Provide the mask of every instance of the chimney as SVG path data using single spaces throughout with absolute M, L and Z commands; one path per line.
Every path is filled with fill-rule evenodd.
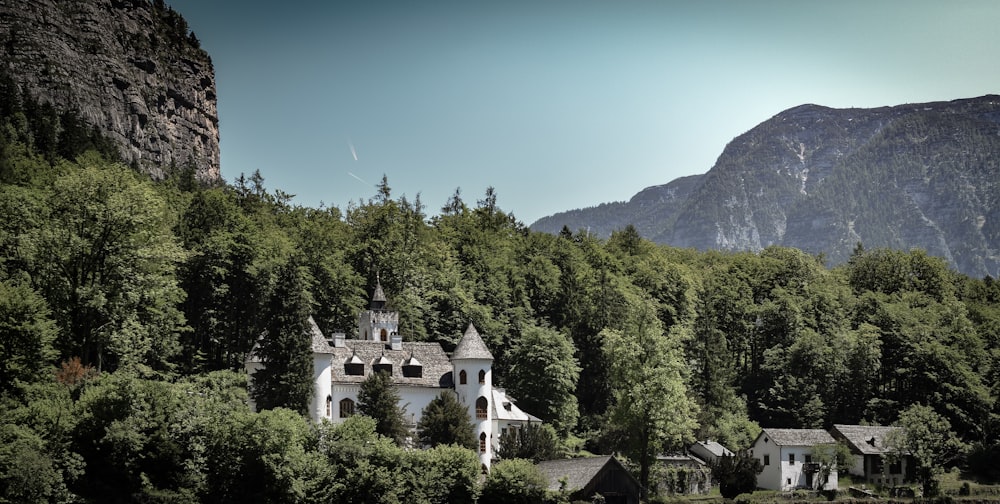
M 394 332 L 390 337 L 390 344 L 392 350 L 402 350 L 402 339 L 399 334 Z
M 343 348 L 345 345 L 345 333 L 341 332 L 333 333 L 333 348 Z

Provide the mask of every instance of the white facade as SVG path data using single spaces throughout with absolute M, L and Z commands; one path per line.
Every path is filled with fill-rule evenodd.
M 323 419 L 330 419 L 332 415 L 332 405 L 331 360 L 329 354 L 313 353 L 313 395 L 309 407 L 310 416 L 315 423 Z
M 489 468 L 494 455 L 492 448 L 495 444 L 493 428 L 492 401 L 492 359 L 453 359 L 454 371 L 456 378 L 455 389 L 459 402 L 466 406 L 474 427 L 474 434 L 477 441 L 480 461 L 484 467 Z
M 823 470 L 813 458 L 813 451 L 815 446 L 834 443 L 833 439 L 826 431 L 802 429 L 765 429 L 754 442 L 751 451 L 752 456 L 760 461 L 764 469 L 757 477 L 757 484 L 759 488 L 784 491 L 803 488 L 810 489 L 820 489 L 820 484 L 824 490 L 837 490 L 838 484 L 836 467 Z M 826 476 L 825 484 L 821 480 Z

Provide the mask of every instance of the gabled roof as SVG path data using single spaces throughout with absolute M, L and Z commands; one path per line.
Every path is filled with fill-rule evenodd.
M 889 433 L 899 429 L 898 427 L 884 426 L 870 426 L 835 424 L 832 431 L 834 436 L 845 440 L 852 451 L 856 454 L 874 454 L 878 455 L 886 453 L 890 451 L 886 446 L 885 442 Z
M 311 349 L 314 354 L 333 354 L 333 349 L 329 345 L 326 339 L 312 316 L 310 316 L 308 320 L 308 329 L 311 339 Z
M 836 442 L 831 435 L 826 431 L 821 429 L 783 429 L 765 428 L 758 437 L 758 441 L 762 437 L 779 446 L 812 446 L 824 444 L 832 444 Z
M 333 383 L 362 383 L 373 371 L 371 364 L 380 362 L 392 364 L 392 382 L 397 385 L 407 385 L 439 388 L 452 386 L 452 365 L 439 343 L 423 342 L 402 342 L 400 350 L 393 350 L 385 342 L 346 339 L 343 347 L 332 348 L 331 378 Z M 411 357 L 417 359 L 422 367 L 421 376 L 404 376 L 402 370 L 404 362 Z M 349 362 L 364 364 L 364 373 L 360 375 L 349 375 L 345 373 L 345 365 Z
M 522 421 L 532 423 L 541 423 L 540 419 L 520 409 L 511 398 L 509 398 L 504 390 L 494 387 L 492 391 L 493 399 L 492 403 L 493 411 L 493 418 L 498 420 L 515 421 Z
M 580 490 L 585 490 L 596 483 L 604 471 L 617 468 L 630 479 L 634 482 L 635 488 L 642 488 L 639 483 L 623 465 L 613 456 L 591 457 L 544 461 L 538 463 L 537 467 L 548 480 L 548 490 L 559 491 L 561 486 L 561 480 L 565 478 L 567 491 L 572 494 Z
M 698 441 L 689 447 L 689 450 L 699 448 L 716 457 L 729 456 L 733 456 L 733 452 L 728 449 L 716 441 L 708 440 L 703 441 Z
M 452 359 L 476 359 L 493 360 L 493 357 L 483 340 L 474 326 L 470 323 L 466 331 L 456 347 L 452 355 Z

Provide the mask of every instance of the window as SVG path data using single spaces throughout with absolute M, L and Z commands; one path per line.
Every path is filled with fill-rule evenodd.
M 380 332 L 380 339 L 383 343 L 384 342 L 388 341 L 388 335 L 387 330 L 383 328 Z
M 770 462 L 770 458 L 769 455 L 764 455 L 763 458 L 763 465 L 765 466 L 769 466 Z
M 892 474 L 902 474 L 902 466 L 900 461 L 896 461 L 894 462 L 890 462 L 889 469 L 889 473 Z
M 461 370 L 459 374 L 459 383 L 463 385 L 467 384 L 467 374 L 465 370 Z
M 326 400 L 326 417 L 329 417 L 328 418 L 332 416 L 332 397 L 328 396 Z
M 789 456 L 789 464 L 794 465 L 795 463 L 795 455 L 794 453 L 790 453 Z
M 347 418 L 354 415 L 355 411 L 355 405 L 354 401 L 348 398 L 344 398 L 339 402 L 340 414 L 340 418 Z
M 484 370 L 480 370 L 479 375 L 479 383 L 481 384 L 485 384 L 486 382 L 486 371 Z
M 807 454 L 803 457 L 805 457 L 804 463 L 809 464 L 813 461 L 812 460 L 811 454 Z
M 487 438 L 485 432 L 484 432 L 480 434 L 479 441 L 480 449 L 480 453 L 486 453 L 486 448 L 487 444 L 486 441 Z
M 488 412 L 487 414 L 488 407 L 488 402 L 486 398 L 481 396 L 477 399 L 476 404 L 476 419 L 488 419 Z

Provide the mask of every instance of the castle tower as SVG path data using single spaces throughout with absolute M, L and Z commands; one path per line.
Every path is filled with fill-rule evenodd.
M 494 433 L 492 432 L 493 418 L 492 367 L 493 357 L 475 327 L 471 323 L 456 347 L 451 358 L 455 388 L 459 401 L 467 407 L 474 426 L 474 432 L 478 442 L 481 465 L 488 470 L 493 458 Z
M 399 313 L 388 309 L 386 305 L 386 298 L 379 280 L 377 284 L 368 310 L 364 310 L 359 314 L 358 329 L 358 339 L 372 341 L 381 341 L 395 346 L 399 341 Z
M 313 395 L 310 401 L 309 410 L 310 416 L 314 422 L 319 422 L 321 418 L 332 419 L 333 408 L 332 401 L 332 385 L 331 380 L 332 374 L 331 370 L 333 351 L 311 315 L 308 320 L 313 362 Z

